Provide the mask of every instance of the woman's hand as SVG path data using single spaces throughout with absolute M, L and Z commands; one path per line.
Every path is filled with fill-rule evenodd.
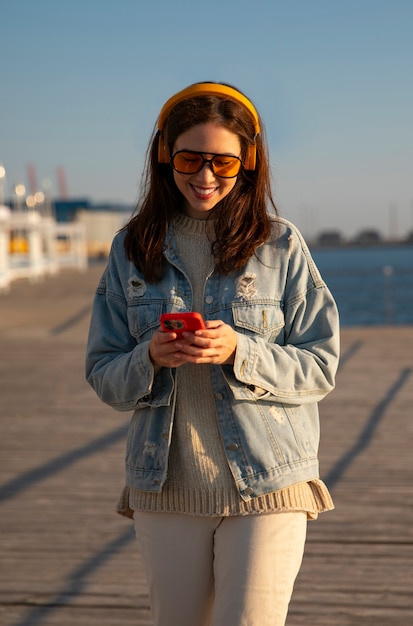
M 177 338 L 178 336 L 176 332 L 164 332 L 159 328 L 152 336 L 149 346 L 149 354 L 155 369 L 155 372 L 162 367 L 174 368 L 180 366 L 185 362 L 180 351 L 180 343 Z
M 184 363 L 233 364 L 237 343 L 237 336 L 232 327 L 218 320 L 205 321 L 206 329 L 190 332 L 184 332 L 179 339 L 174 331 L 166 333 L 160 330 L 156 331 L 152 337 L 149 348 L 151 359 L 155 366 L 162 367 L 178 367 Z
M 205 321 L 206 329 L 198 330 L 193 333 L 184 332 L 183 337 L 187 341 L 181 349 L 185 357 L 185 362 L 198 363 L 231 364 L 234 362 L 235 353 L 237 345 L 237 336 L 232 327 L 219 320 Z

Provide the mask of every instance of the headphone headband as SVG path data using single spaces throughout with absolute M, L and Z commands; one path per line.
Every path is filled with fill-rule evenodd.
M 169 99 L 163 106 L 158 119 L 159 142 L 158 161 L 161 163 L 169 163 L 169 150 L 163 139 L 163 132 L 168 116 L 176 105 L 181 102 L 195 97 L 204 96 L 217 96 L 226 99 L 231 99 L 243 105 L 247 110 L 253 122 L 255 135 L 256 136 L 260 133 L 260 129 L 258 113 L 250 100 L 235 88 L 217 83 L 199 83 L 190 86 L 180 91 Z M 245 169 L 250 170 L 255 170 L 255 161 L 256 151 L 255 146 L 249 146 L 245 165 Z

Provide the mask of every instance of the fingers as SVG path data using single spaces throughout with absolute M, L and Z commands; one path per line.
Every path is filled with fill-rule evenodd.
M 164 332 L 160 330 L 156 330 L 152 337 L 149 346 L 149 352 L 152 363 L 158 367 L 177 367 L 184 362 L 183 355 L 180 351 L 181 343 L 183 342 L 177 341 L 177 334 L 174 332 Z
M 178 367 L 184 363 L 197 363 L 228 364 L 233 363 L 237 342 L 237 336 L 232 327 L 218 320 L 206 321 L 206 329 L 193 332 L 184 332 L 178 340 L 176 332 L 166 332 L 158 330 L 153 334 L 149 348 L 150 357 L 156 367 L 167 367 L 171 368 Z
M 184 333 L 183 336 L 187 342 L 182 348 L 188 362 L 199 363 L 209 363 L 220 364 L 233 362 L 237 343 L 237 336 L 234 330 L 228 325 L 220 321 L 213 321 L 206 322 L 207 330 L 199 330 L 194 333 Z

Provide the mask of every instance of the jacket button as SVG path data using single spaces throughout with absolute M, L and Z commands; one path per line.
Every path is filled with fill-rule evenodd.
M 228 448 L 232 451 L 237 451 L 239 449 L 239 445 L 237 443 L 233 442 L 234 443 L 229 444 Z
M 207 297 L 206 295 L 205 302 L 208 304 L 212 304 L 214 300 L 214 297 L 212 295 L 208 295 Z
M 224 397 L 222 393 L 218 392 L 215 395 L 216 400 L 223 400 Z
M 244 490 L 244 494 L 247 495 L 251 495 L 253 494 L 253 490 L 252 488 L 248 488 Z

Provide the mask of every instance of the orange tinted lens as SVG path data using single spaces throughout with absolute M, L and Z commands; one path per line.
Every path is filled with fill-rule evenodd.
M 189 152 L 180 152 L 175 154 L 173 158 L 173 166 L 178 172 L 188 174 L 195 173 L 201 170 L 203 165 L 203 159 L 201 155 L 196 154 Z
M 225 155 L 217 155 L 212 159 L 213 166 L 213 170 L 216 175 L 223 177 L 235 177 L 238 173 L 240 169 L 241 165 L 241 161 L 236 157 L 229 156 Z

